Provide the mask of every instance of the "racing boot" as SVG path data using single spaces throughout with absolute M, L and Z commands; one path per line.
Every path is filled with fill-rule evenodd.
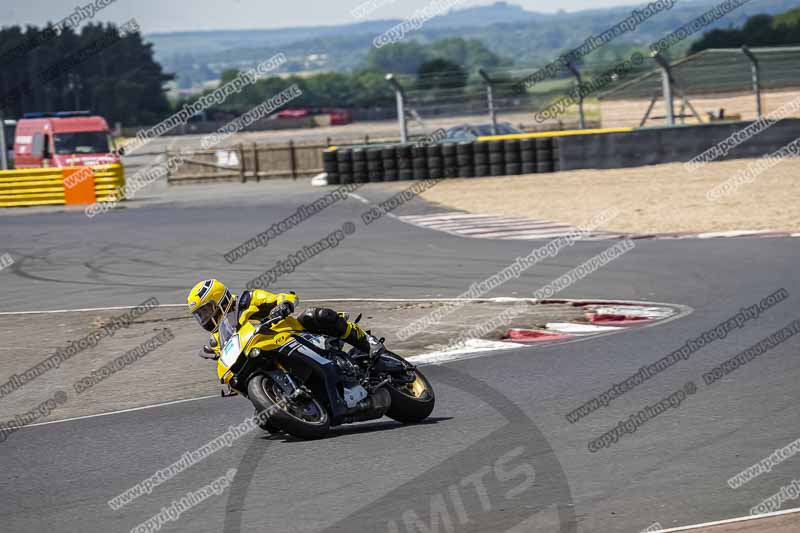
M 346 321 L 346 325 L 345 332 L 339 336 L 344 342 L 349 344 L 364 354 L 369 354 L 371 349 L 370 343 L 368 339 L 368 335 L 356 322 Z M 346 320 L 346 314 L 340 312 L 339 316 Z
M 369 349 L 368 354 L 369 362 L 373 370 L 382 373 L 396 373 L 403 372 L 406 368 L 403 364 L 392 356 L 392 352 L 386 349 L 383 338 L 379 339 L 368 333 L 366 334 L 366 340 L 369 345 Z

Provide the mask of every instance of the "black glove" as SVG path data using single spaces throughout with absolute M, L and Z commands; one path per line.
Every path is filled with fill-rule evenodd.
M 202 350 L 197 354 L 202 358 L 206 359 L 215 360 L 219 359 L 219 355 L 215 351 L 209 347 L 204 345 Z
M 292 303 L 288 302 L 284 302 L 276 305 L 270 312 L 269 317 L 270 320 L 275 319 L 283 319 L 287 317 L 293 313 L 294 307 Z

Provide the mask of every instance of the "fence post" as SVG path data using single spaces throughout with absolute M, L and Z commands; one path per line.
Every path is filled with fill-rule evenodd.
M 0 148 L 2 149 L 2 153 L 0 153 L 0 170 L 8 170 L 7 147 L 7 142 L 5 134 L 5 120 L 2 111 L 0 111 Z
M 240 181 L 245 184 L 246 181 L 246 175 L 245 156 L 243 144 L 240 143 L 238 146 L 238 150 L 240 161 Z
M 493 83 L 487 73 L 482 69 L 478 69 L 478 72 L 485 82 L 487 93 L 489 115 L 492 126 L 492 131 L 493 135 L 497 135 L 497 122 L 496 109 L 494 104 Z
M 166 174 L 167 183 L 169 184 L 170 178 L 170 170 L 168 162 L 169 162 L 170 158 L 169 151 L 168 147 L 164 147 L 164 158 Z
M 291 176 L 293 180 L 296 180 L 297 176 L 296 161 L 296 157 L 295 148 L 293 140 L 289 140 L 290 162 L 290 166 Z
M 256 142 L 253 142 L 254 172 L 256 182 L 260 182 L 260 169 L 259 158 L 258 147 Z
M 408 143 L 407 124 L 405 113 L 405 95 L 403 89 L 391 73 L 386 75 L 385 79 L 394 87 L 396 96 L 398 120 L 399 122 L 401 139 L 401 143 Z
M 667 121 L 670 126 L 675 126 L 674 103 L 672 91 L 672 77 L 669 63 L 660 54 L 656 54 L 652 57 L 658 64 L 662 71 L 662 91 L 666 107 L 666 113 Z
M 753 90 L 756 98 L 758 119 L 761 119 L 763 115 L 761 91 L 760 78 L 760 66 L 757 58 L 747 46 L 742 46 L 742 51 L 749 60 L 751 64 L 752 82 Z
M 568 61 L 566 66 L 576 78 L 576 83 L 578 98 L 579 122 L 579 129 L 585 129 L 586 125 L 585 123 L 584 102 L 584 95 L 582 85 L 582 77 L 579 70 L 572 61 Z

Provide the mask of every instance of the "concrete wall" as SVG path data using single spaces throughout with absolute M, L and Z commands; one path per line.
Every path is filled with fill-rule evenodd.
M 752 122 L 735 122 L 675 127 L 645 128 L 626 133 L 566 137 L 558 138 L 561 170 L 622 168 L 676 162 L 687 162 L 739 130 L 747 126 Z M 800 137 L 800 119 L 786 119 L 774 125 L 731 150 L 724 159 L 752 158 L 761 156 L 775 151 Z

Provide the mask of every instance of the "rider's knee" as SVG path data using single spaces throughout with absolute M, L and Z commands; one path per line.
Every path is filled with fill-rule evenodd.
M 309 331 L 338 336 L 345 334 L 347 329 L 347 321 L 333 309 L 325 308 L 308 308 L 298 318 L 302 325 Z

